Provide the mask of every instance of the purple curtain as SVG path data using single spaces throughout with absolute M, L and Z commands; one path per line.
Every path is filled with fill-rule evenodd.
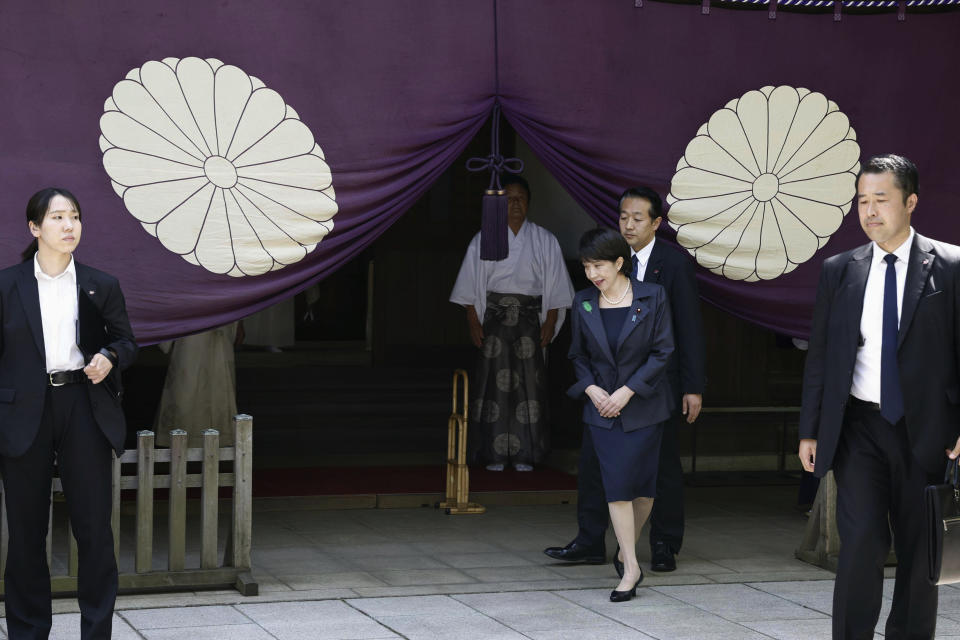
M 953 213 L 960 205 L 960 176 L 953 166 L 952 132 L 956 129 L 960 85 L 951 81 L 960 52 L 960 14 L 910 15 L 900 23 L 894 14 L 847 16 L 835 23 L 831 15 L 783 13 L 771 21 L 766 13 L 716 10 L 703 16 L 698 6 L 646 2 L 641 9 L 619 1 L 583 3 L 576 0 L 501 0 L 498 4 L 500 94 L 505 115 L 523 139 L 585 210 L 601 224 L 616 224 L 617 197 L 628 185 L 647 184 L 665 196 L 686 146 L 714 111 L 750 90 L 786 84 L 826 94 L 849 117 L 864 158 L 874 153 L 897 152 L 912 158 L 920 168 L 922 192 L 913 223 L 918 232 L 946 242 L 960 243 L 960 225 Z M 790 273 L 769 281 L 747 282 L 731 280 L 698 267 L 702 297 L 727 312 L 786 335 L 807 337 L 820 265 L 825 258 L 865 242 L 854 208 L 824 247 Z
M 914 225 L 920 232 L 945 241 L 960 241 L 952 212 L 960 203 L 960 180 L 949 162 L 960 88 L 951 80 L 960 51 L 960 14 L 851 16 L 836 24 L 829 15 L 723 11 L 702 15 L 698 6 L 606 0 L 400 0 L 373 2 L 239 0 L 227 3 L 174 0 L 148 6 L 118 0 L 84 3 L 40 0 L 0 5 L 0 207 L 0 264 L 13 264 L 29 239 L 22 215 L 28 196 L 45 185 L 64 186 L 78 195 L 84 210 L 84 232 L 77 258 L 120 277 L 137 336 L 144 345 L 227 323 L 291 295 L 338 269 L 374 240 L 422 195 L 474 137 L 499 97 L 506 117 L 565 187 L 598 222 L 614 223 L 616 195 L 625 187 L 643 182 L 666 194 L 687 144 L 713 112 L 746 92 L 766 86 L 804 87 L 830 97 L 848 117 L 864 154 L 893 150 L 910 156 L 920 165 L 923 189 Z M 734 281 L 698 268 L 704 298 L 731 313 L 789 335 L 805 336 L 821 259 L 864 241 L 855 216 L 847 216 L 825 247 L 790 273 L 766 282 Z M 279 218 L 307 231 L 296 244 L 267 250 L 266 238 L 283 231 Z M 293 150 L 282 161 L 260 152 L 269 135 Z M 182 190 L 158 195 L 144 187 L 161 178 Z M 246 112 L 281 114 L 268 131 Z M 179 112 L 165 101 L 171 88 L 185 96 Z M 131 143 L 131 118 L 141 128 Z M 241 260 L 245 250 L 260 257 Z
M 13 264 L 30 239 L 23 215 L 28 196 L 43 186 L 62 186 L 77 194 L 84 211 L 83 235 L 76 259 L 119 276 L 138 340 L 146 344 L 225 324 L 295 293 L 339 268 L 382 233 L 430 187 L 480 129 L 493 107 L 493 9 L 490 2 L 448 2 L 444 0 L 394 0 L 388 3 L 250 0 L 222 3 L 181 0 L 144 5 L 118 0 L 89 3 L 38 0 L 30 3 L 4 3 L 0 10 L 0 84 L 5 90 L 0 106 L 0 207 L 5 213 L 0 224 L 0 265 Z M 127 211 L 107 173 L 98 139 L 106 100 L 130 70 L 167 57 L 217 59 L 259 79 L 293 109 L 312 134 L 330 168 L 337 209 L 333 229 L 304 259 L 262 275 L 232 278 L 190 263 L 166 248 Z M 173 227 L 196 223 L 172 220 Z M 193 113 L 202 129 L 202 114 Z M 147 211 L 160 203 L 145 202 Z

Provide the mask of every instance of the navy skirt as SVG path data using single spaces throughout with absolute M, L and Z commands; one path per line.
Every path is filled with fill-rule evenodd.
M 628 432 L 623 431 L 619 419 L 611 430 L 590 425 L 590 432 L 599 462 L 607 502 L 622 501 L 629 501 L 639 497 L 655 498 L 660 446 L 664 425 L 662 423 Z

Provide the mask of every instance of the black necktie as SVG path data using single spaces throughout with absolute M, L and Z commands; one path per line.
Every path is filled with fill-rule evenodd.
M 639 266 L 639 261 L 637 255 L 633 253 L 632 260 L 633 274 L 636 279 L 640 281 Z
M 902 391 L 900 382 L 897 358 L 898 326 L 898 316 L 896 270 L 895 265 L 897 258 L 894 254 L 888 254 L 883 258 L 887 264 L 885 276 L 882 321 L 881 380 L 881 414 L 890 424 L 896 424 L 902 417 L 904 412 Z

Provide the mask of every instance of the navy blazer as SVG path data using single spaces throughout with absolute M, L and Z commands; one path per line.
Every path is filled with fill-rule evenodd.
M 939 242 L 915 234 L 908 261 L 900 318 L 897 355 L 904 402 L 905 422 L 913 455 L 927 472 L 942 474 L 946 460 L 945 449 L 954 447 L 960 432 L 960 247 Z M 870 243 L 829 258 L 823 263 L 804 374 L 802 405 L 799 420 L 799 438 L 817 440 L 815 475 L 822 476 L 831 468 L 838 445 L 849 398 L 859 342 L 864 293 L 871 265 L 874 246 Z
M 34 441 L 39 428 L 44 407 L 48 382 L 43 331 L 37 281 L 34 272 L 34 263 L 32 259 L 0 271 L 0 455 L 11 457 L 22 455 Z M 87 363 L 101 348 L 108 348 L 117 355 L 117 362 L 108 376 L 99 384 L 85 384 L 89 394 L 94 419 L 118 455 L 123 451 L 126 426 L 121 404 L 122 394 L 120 372 L 132 363 L 138 350 L 126 311 L 124 299 L 117 279 L 105 273 L 75 262 L 78 291 L 78 314 L 77 343 Z
M 633 301 L 620 333 L 615 354 L 611 351 L 600 313 L 598 288 L 592 286 L 577 293 L 571 309 L 571 342 L 569 357 L 573 362 L 576 380 L 566 393 L 573 398 L 583 397 L 586 387 L 595 384 L 610 393 L 625 385 L 636 393 L 621 411 L 622 428 L 626 432 L 657 424 L 666 420 L 671 414 L 671 391 L 666 375 L 667 365 L 674 348 L 670 310 L 664 288 L 659 285 L 640 282 L 632 278 Z M 591 401 L 584 402 L 583 422 L 611 430 L 616 419 L 602 417 Z

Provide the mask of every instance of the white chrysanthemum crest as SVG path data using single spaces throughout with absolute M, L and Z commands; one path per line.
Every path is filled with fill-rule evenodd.
M 239 68 L 214 59 L 188 58 L 146 62 L 115 85 L 100 121 L 103 164 L 114 189 L 132 215 L 169 250 L 210 271 L 235 276 L 259 275 L 302 260 L 333 229 L 333 216 L 338 212 L 330 169 L 310 130 L 279 94 Z
M 671 183 L 669 223 L 677 232 L 677 242 L 693 254 L 700 265 L 728 278 L 747 281 L 770 280 L 789 272 L 812 257 L 839 227 L 855 196 L 855 178 L 859 168 L 859 146 L 846 114 L 822 94 L 802 88 L 768 86 L 745 94 L 714 113 L 688 144 Z

